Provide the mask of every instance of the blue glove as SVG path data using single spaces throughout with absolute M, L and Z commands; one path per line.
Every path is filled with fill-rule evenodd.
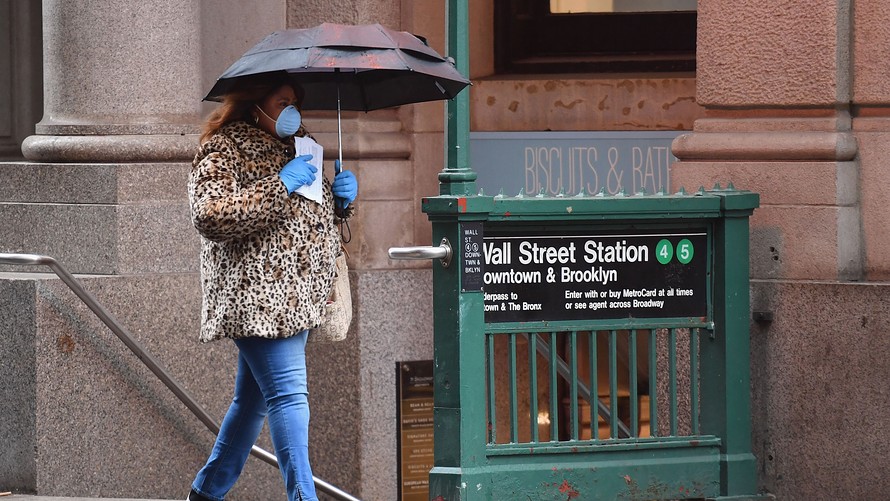
M 358 189 L 358 184 L 353 172 L 344 170 L 335 176 L 332 186 L 332 194 L 339 199 L 337 200 L 339 208 L 346 208 L 356 198 Z M 339 161 L 335 159 L 335 170 L 339 170 Z
M 285 185 L 289 195 L 299 187 L 313 183 L 316 177 L 317 168 L 309 163 L 308 160 L 312 159 L 312 155 L 307 154 L 297 157 L 285 164 L 279 174 L 280 178 Z

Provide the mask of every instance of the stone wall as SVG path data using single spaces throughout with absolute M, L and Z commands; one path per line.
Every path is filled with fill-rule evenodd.
M 872 63 L 890 40 L 886 24 L 890 11 L 884 2 L 815 1 L 782 3 L 720 1 L 700 3 L 697 97 L 706 114 L 695 122 L 693 132 L 674 141 L 674 153 L 681 160 L 672 167 L 672 185 L 694 187 L 729 183 L 761 194 L 761 206 L 751 218 L 752 309 L 773 320 L 752 323 L 752 376 L 753 446 L 759 462 L 760 486 L 780 499 L 867 499 L 881 497 L 889 490 L 880 468 L 888 420 L 874 413 L 888 404 L 882 378 L 890 352 L 883 305 L 887 292 L 886 209 L 883 185 L 888 88 L 885 68 Z

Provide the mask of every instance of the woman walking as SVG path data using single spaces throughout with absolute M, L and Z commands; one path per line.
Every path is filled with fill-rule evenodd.
M 321 173 L 310 163 L 311 155 L 295 156 L 293 137 L 309 137 L 300 116 L 301 89 L 282 79 L 268 78 L 241 85 L 225 96 L 221 106 L 208 117 L 189 178 L 188 189 L 193 223 L 202 237 L 201 274 L 203 292 L 201 342 L 231 338 L 239 351 L 234 396 L 206 465 L 196 475 L 188 500 L 223 501 L 240 474 L 266 418 L 289 501 L 317 501 L 308 454 L 309 411 L 305 351 L 308 329 L 319 326 L 335 275 L 335 258 L 342 250 L 337 222 L 352 215 L 349 205 L 357 196 L 357 182 L 352 172 L 343 170 L 330 182 L 324 178 L 323 199 L 318 203 L 293 192 L 302 186 L 311 184 Z

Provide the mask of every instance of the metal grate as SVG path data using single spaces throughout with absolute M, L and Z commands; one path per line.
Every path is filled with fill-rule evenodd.
M 641 329 L 609 329 L 605 330 L 525 332 L 490 330 L 486 332 L 486 390 L 487 442 L 490 449 L 520 444 L 528 446 L 599 445 L 668 439 L 673 442 L 682 437 L 698 437 L 700 432 L 699 413 L 699 337 L 708 330 L 697 327 L 666 326 Z

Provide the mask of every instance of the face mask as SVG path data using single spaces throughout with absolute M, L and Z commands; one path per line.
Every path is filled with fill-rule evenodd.
M 289 105 L 281 111 L 277 120 L 274 120 L 275 124 L 275 130 L 277 135 L 281 138 L 285 138 L 294 135 L 299 129 L 301 122 L 301 117 L 300 113 L 293 105 Z M 257 105 L 257 109 L 265 116 L 271 120 L 273 119 L 270 117 Z

